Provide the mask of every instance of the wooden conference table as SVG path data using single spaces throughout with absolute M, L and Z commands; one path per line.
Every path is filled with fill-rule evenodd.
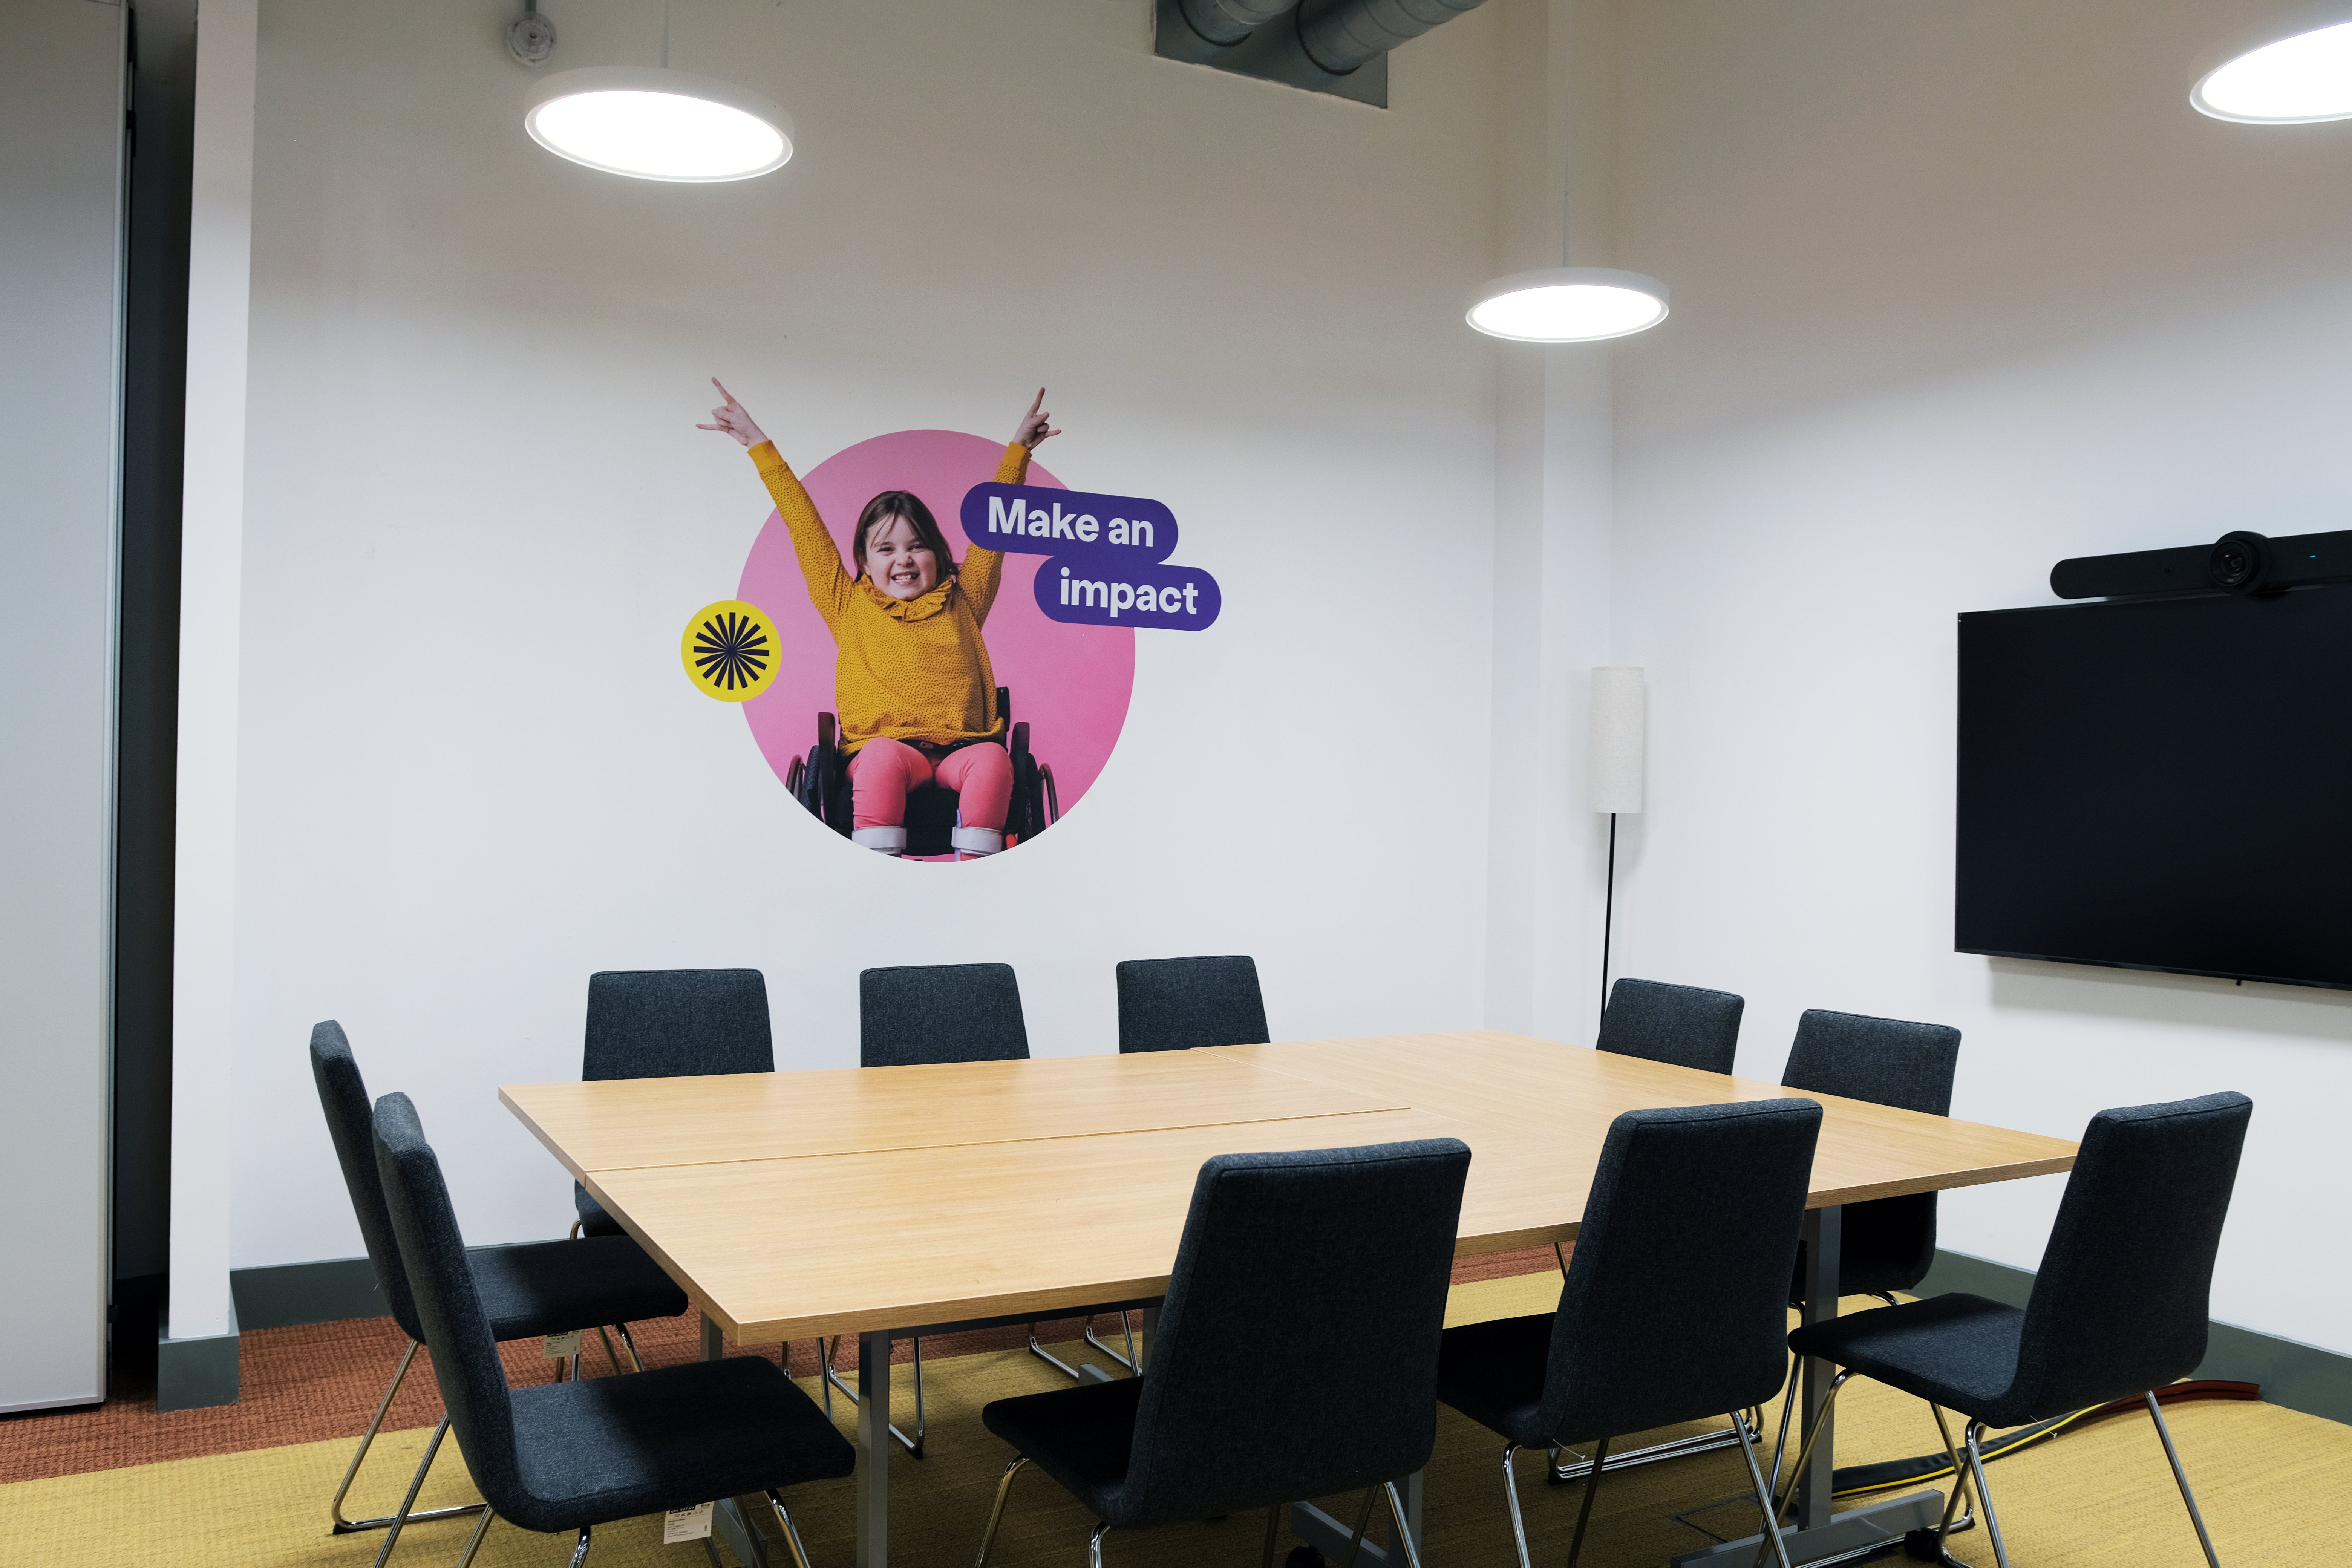
M 858 1336 L 857 1564 L 887 1563 L 890 1339 L 960 1327 L 1047 1318 L 1163 1295 L 1199 1165 L 1216 1152 L 1328 1147 L 1452 1135 L 1473 1148 L 1457 1244 L 1460 1257 L 1574 1240 L 1607 1127 L 1627 1109 L 1789 1096 L 1781 1088 L 1499 1032 L 1467 1031 L 1139 1054 L 864 1069 L 507 1086 L 499 1098 L 679 1284 L 704 1315 L 705 1353 L 719 1354 L 722 1332 L 748 1344 L 842 1334 Z M 2066 1171 L 2073 1142 L 1817 1095 L 1826 1109 L 1808 1197 L 1809 1269 L 1835 1279 L 1840 1205 Z M 1823 1441 L 1800 1483 L 1792 1559 L 1818 1559 L 1937 1521 L 1942 1499 L 1931 1490 L 1831 1517 L 1832 1442 Z M 1680 1564 L 1754 1559 L 1753 1539 L 1678 1557 Z M 1810 1419 L 1826 1394 L 1828 1368 L 1808 1363 L 1801 1419 Z M 1329 1554 L 1335 1525 L 1302 1508 L 1295 1520 Z M 1811 1289 L 1814 1316 L 1835 1313 L 1834 1290 Z M 742 1554 L 744 1524 L 728 1504 L 721 1521 Z

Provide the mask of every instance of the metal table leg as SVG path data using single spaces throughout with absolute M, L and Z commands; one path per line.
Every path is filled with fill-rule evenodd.
M 769 1568 L 766 1537 L 752 1524 L 735 1498 L 714 1499 L 712 1525 L 714 1534 L 727 1542 L 738 1562 L 752 1568 Z M 707 1361 L 721 1360 L 726 1354 L 723 1330 L 705 1314 L 701 1319 L 701 1358 Z
M 887 1331 L 859 1334 L 857 1436 L 856 1568 L 886 1568 L 887 1561 L 887 1467 L 893 1444 L 889 1434 L 891 1338 Z
M 1942 1518 L 1944 1497 L 1928 1490 L 1833 1515 L 1834 1411 L 1822 1421 L 1820 1436 L 1802 1473 L 1790 1479 L 1795 1493 L 1792 1518 L 1782 1537 L 1792 1563 L 1823 1565 L 1869 1554 L 1915 1529 L 1934 1529 Z M 1805 1222 L 1806 1263 L 1804 1321 L 1808 1326 L 1837 1316 L 1843 1209 L 1832 1206 L 1808 1211 Z M 1675 1556 L 1675 1568 L 1744 1568 L 1757 1562 L 1764 1541 L 1760 1533 Z M 1836 1373 L 1829 1363 L 1807 1357 L 1802 1371 L 1795 1441 L 1821 1416 Z

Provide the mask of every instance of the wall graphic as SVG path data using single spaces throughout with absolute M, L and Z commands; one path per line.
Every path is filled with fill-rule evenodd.
M 1071 491 L 1033 458 L 1020 485 L 997 483 L 1003 443 L 941 429 L 877 436 L 826 458 L 799 479 L 844 568 L 835 581 L 812 538 L 797 542 L 782 509 L 771 511 L 748 556 L 735 595 L 696 613 L 680 645 L 687 673 L 708 696 L 740 704 L 763 756 L 790 795 L 789 814 L 854 846 L 914 860 L 983 858 L 1046 832 L 1096 784 L 1124 725 L 1133 682 L 1135 628 L 1203 629 L 1218 616 L 1222 594 L 1208 574 L 1169 563 L 1179 532 L 1168 508 L 1145 499 Z M 862 513 L 892 491 L 912 496 L 935 523 L 937 539 L 967 577 L 944 593 L 916 593 L 895 550 L 926 548 L 919 528 L 878 514 L 869 529 L 866 576 L 858 578 L 853 542 Z M 986 721 L 931 721 L 1003 694 L 992 737 L 973 739 Z M 987 587 L 987 553 L 1002 553 L 984 617 L 969 614 Z

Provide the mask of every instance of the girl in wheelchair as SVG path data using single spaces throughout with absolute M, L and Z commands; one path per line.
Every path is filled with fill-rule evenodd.
M 930 510 L 912 493 L 892 489 L 873 497 L 860 512 L 852 545 L 853 570 L 845 570 L 832 537 L 803 487 L 739 401 L 713 378 L 725 401 L 699 428 L 730 434 L 747 448 L 787 528 L 813 602 L 837 645 L 835 698 L 852 789 L 853 842 L 894 857 L 905 851 L 907 793 L 934 780 L 959 794 L 960 820 L 950 840 L 959 857 L 1000 852 L 1014 782 L 996 682 L 981 630 L 999 588 L 1003 554 L 972 545 L 959 565 Z M 994 477 L 998 483 L 1020 484 L 1033 449 L 1054 434 L 1041 391 L 1018 423 Z

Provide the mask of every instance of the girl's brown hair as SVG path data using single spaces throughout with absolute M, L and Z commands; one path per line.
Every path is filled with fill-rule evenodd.
M 866 503 L 860 514 L 852 543 L 856 579 L 866 577 L 866 546 L 870 530 L 895 518 L 906 520 L 916 531 L 919 544 L 934 552 L 940 582 L 957 574 L 959 569 L 936 519 L 919 497 L 904 489 L 880 492 Z

